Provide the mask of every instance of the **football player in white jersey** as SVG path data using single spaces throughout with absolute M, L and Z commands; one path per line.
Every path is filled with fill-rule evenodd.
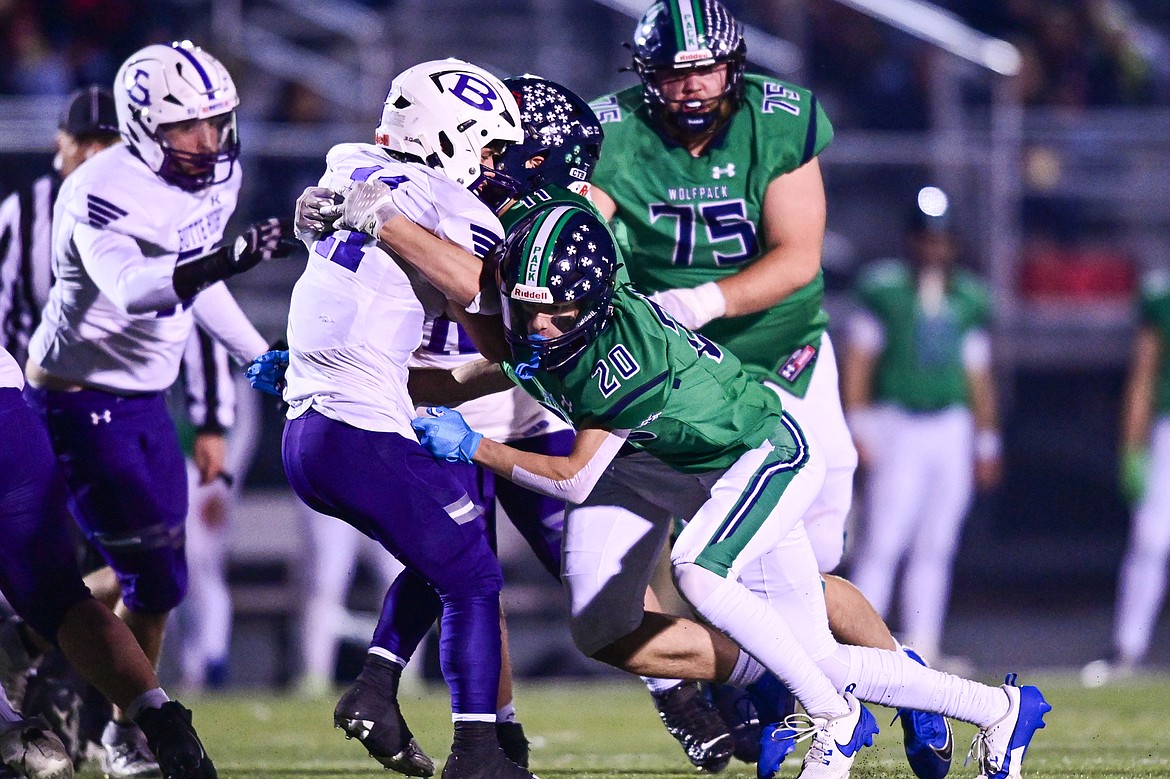
M 264 350 L 266 345 L 220 281 L 292 250 L 277 219 L 251 226 L 234 244 L 217 247 L 236 202 L 240 179 L 234 111 L 239 101 L 231 77 L 217 60 L 188 42 L 149 46 L 132 55 L 120 68 L 113 88 L 123 143 L 96 154 L 64 183 L 54 210 L 54 282 L 43 317 L 30 342 L 26 399 L 47 423 L 80 526 L 118 575 L 123 593 L 119 611 L 152 661 L 157 661 L 167 615 L 182 599 L 188 586 L 183 538 L 188 490 L 183 456 L 164 401 L 165 390 L 175 381 L 184 347 L 196 321 L 243 363 Z M 108 775 L 129 776 L 157 770 L 140 731 L 119 711 L 103 737 Z
M 79 672 L 139 725 L 165 779 L 215 779 L 217 774 L 192 727 L 190 712 L 168 696 L 159 686 L 155 670 L 130 630 L 89 593 L 82 581 L 65 524 L 65 491 L 46 429 L 20 395 L 25 378 L 15 360 L 4 350 L 0 350 L 0 425 L 5 431 L 5 445 L 0 448 L 0 563 L 0 590 L 16 611 L 40 637 L 58 646 Z M 21 719 L 0 694 L 0 759 L 31 779 L 65 779 L 73 775 L 72 764 L 60 741 L 37 722 Z
M 325 236 L 315 230 L 301 233 L 309 248 L 309 264 L 293 289 L 288 326 L 289 360 L 284 398 L 290 404 L 283 442 L 284 469 L 299 497 L 313 509 L 342 519 L 378 541 L 407 567 L 394 585 L 443 601 L 441 665 L 452 694 L 454 739 L 443 777 L 531 777 L 500 750 L 495 728 L 500 660 L 499 595 L 502 578 L 469 486 L 423 451 L 409 425 L 415 410 L 407 389 L 409 359 L 421 343 L 424 325 L 445 312 L 461 323 L 478 311 L 478 297 L 447 306 L 447 297 L 373 238 L 379 225 L 347 225 Z M 330 149 L 320 186 L 343 193 L 359 182 L 378 181 L 392 189 L 393 212 L 425 226 L 442 238 L 482 258 L 504 235 L 498 219 L 478 195 L 500 151 L 523 138 L 516 100 L 498 79 L 474 65 L 454 59 L 421 63 L 399 74 L 391 84 L 374 144 L 343 144 Z M 396 692 L 401 671 L 414 646 L 381 648 L 374 668 L 369 661 L 354 687 L 377 687 L 378 710 L 335 711 L 335 724 L 357 738 L 387 767 L 417 776 L 433 773 L 397 709 Z

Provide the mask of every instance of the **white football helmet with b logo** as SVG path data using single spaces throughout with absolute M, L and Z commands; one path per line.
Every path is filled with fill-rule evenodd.
M 234 112 L 239 103 L 236 87 L 226 69 L 218 60 L 187 40 L 168 45 L 156 44 L 141 49 L 123 63 L 115 77 L 114 92 L 119 129 L 125 142 L 145 164 L 163 180 L 189 191 L 198 191 L 216 182 L 217 169 L 221 163 L 229 163 L 228 171 L 220 171 L 222 181 L 226 179 L 240 150 Z M 202 154 L 186 152 L 170 148 L 159 130 L 168 124 L 223 116 L 218 126 L 220 147 L 214 152 Z
M 392 82 L 375 137 L 376 143 L 389 151 L 413 157 L 466 187 L 474 189 L 482 179 L 481 154 L 485 147 L 498 146 L 500 152 L 506 144 L 524 140 L 519 108 L 509 89 L 497 78 L 481 68 L 457 59 L 422 62 L 402 72 Z

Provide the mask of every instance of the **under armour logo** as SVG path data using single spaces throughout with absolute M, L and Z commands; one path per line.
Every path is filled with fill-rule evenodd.
M 100 414 L 96 412 L 91 412 L 92 425 L 96 426 L 103 421 L 108 424 L 111 423 L 112 419 L 111 411 L 107 409 Z
M 728 163 L 725 167 L 713 166 L 712 169 L 712 178 L 717 180 L 724 176 L 733 177 L 736 175 L 736 168 L 734 163 Z

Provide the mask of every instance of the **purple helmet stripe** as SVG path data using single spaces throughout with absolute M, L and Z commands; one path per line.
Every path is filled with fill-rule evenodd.
M 204 83 L 205 88 L 210 91 L 214 88 L 208 74 L 195 56 L 189 50 L 175 45 L 173 49 L 183 55 L 194 67 Z

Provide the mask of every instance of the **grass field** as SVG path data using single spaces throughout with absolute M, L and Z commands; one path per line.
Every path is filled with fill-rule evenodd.
M 592 779 L 604 777 L 692 777 L 696 775 L 674 741 L 665 733 L 642 686 L 632 679 L 626 683 L 551 684 L 522 682 L 517 685 L 517 701 L 528 736 L 533 740 L 532 768 L 542 778 Z M 1028 754 L 1024 776 L 1069 779 L 1080 777 L 1170 778 L 1170 676 L 1154 676 L 1091 690 L 1083 689 L 1073 676 L 1031 676 L 1021 681 L 1039 685 L 1054 707 Z M 307 700 L 258 692 L 190 699 L 197 726 L 223 778 L 394 777 L 368 758 L 358 741 L 348 741 L 331 726 L 333 699 Z M 446 689 L 440 685 L 403 694 L 404 711 L 424 749 L 438 761 L 446 757 L 451 730 Z M 858 779 L 912 777 L 901 753 L 901 726 L 889 724 L 893 711 L 872 707 L 882 729 L 876 747 L 862 752 L 851 774 Z M 975 728 L 956 722 L 956 758 L 951 777 L 975 777 L 977 769 L 961 765 Z M 755 776 L 754 767 L 735 762 L 720 776 L 747 779 Z M 780 775 L 794 777 L 800 762 L 790 757 Z

